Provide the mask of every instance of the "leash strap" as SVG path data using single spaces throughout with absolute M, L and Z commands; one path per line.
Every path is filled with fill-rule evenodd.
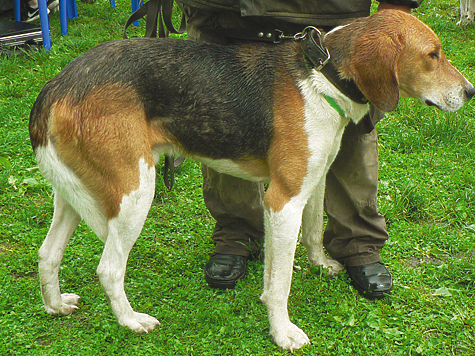
M 181 34 L 186 31 L 186 20 L 185 15 L 183 12 L 180 26 L 178 30 L 176 30 L 172 22 L 172 17 L 174 0 L 150 0 L 145 3 L 129 17 L 125 25 L 123 36 L 124 39 L 128 39 L 127 32 L 128 27 L 134 22 L 145 17 L 146 15 L 146 26 L 145 37 L 157 37 L 157 29 L 159 37 L 163 38 L 168 37 L 168 33 Z
M 157 33 L 160 38 L 164 38 L 168 37 L 169 33 L 180 34 L 185 32 L 186 28 L 186 20 L 184 12 L 182 10 L 182 17 L 180 27 L 177 31 L 172 23 L 172 19 L 174 0 L 149 0 L 133 13 L 126 22 L 122 38 L 127 39 L 127 28 L 134 22 L 145 17 L 146 17 L 146 24 L 145 37 L 157 38 Z M 163 176 L 165 186 L 170 190 L 173 188 L 175 177 L 175 168 L 179 166 L 184 160 L 183 156 L 176 159 L 174 155 L 165 155 L 164 169 Z

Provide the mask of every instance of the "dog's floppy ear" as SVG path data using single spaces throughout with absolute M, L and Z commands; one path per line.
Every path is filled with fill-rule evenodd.
M 359 88 L 369 101 L 379 109 L 386 112 L 392 111 L 397 107 L 399 100 L 399 83 L 397 67 L 399 58 L 402 51 L 402 44 L 400 40 L 393 38 L 386 34 L 381 33 L 376 36 L 368 34 L 356 39 L 352 59 L 350 60 L 349 67 L 350 74 Z

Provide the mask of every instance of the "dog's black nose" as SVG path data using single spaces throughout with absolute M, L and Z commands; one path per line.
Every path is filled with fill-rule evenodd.
M 475 94 L 475 87 L 473 86 L 472 85 L 469 89 L 465 89 L 465 94 L 467 98 L 467 101 L 471 99 Z

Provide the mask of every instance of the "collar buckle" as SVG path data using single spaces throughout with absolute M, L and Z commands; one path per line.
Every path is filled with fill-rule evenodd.
M 356 85 L 354 81 L 340 78 L 340 75 L 332 62 L 330 53 L 327 47 L 323 45 L 324 35 L 320 30 L 312 26 L 305 27 L 301 32 L 294 35 L 284 35 L 282 31 L 276 30 L 276 39 L 275 43 L 279 43 L 281 40 L 288 39 L 302 42 L 301 43 L 301 49 L 309 67 L 320 72 L 343 94 L 353 101 L 359 104 L 367 104 L 368 101 Z
M 331 58 L 328 48 L 323 45 L 322 42 L 323 35 L 321 31 L 315 27 L 311 26 L 308 26 L 301 32 L 294 35 L 294 39 L 298 41 L 302 39 L 302 48 L 306 57 L 317 71 L 321 71 L 330 60 Z M 317 43 L 316 38 L 318 41 Z

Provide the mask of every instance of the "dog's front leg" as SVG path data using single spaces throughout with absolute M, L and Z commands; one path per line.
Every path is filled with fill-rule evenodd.
M 302 226 L 302 235 L 301 242 L 307 249 L 308 257 L 311 264 L 315 266 L 320 265 L 328 269 L 328 275 L 337 275 L 340 271 L 344 269 L 343 265 L 327 256 L 324 250 L 323 243 L 323 213 L 324 205 L 325 183 L 325 177 L 323 177 L 313 192 L 306 205 L 303 213 Z
M 307 335 L 299 328 L 290 321 L 287 308 L 288 297 L 290 292 L 294 256 L 300 227 L 303 207 L 305 203 L 293 198 L 279 211 L 272 208 L 273 201 L 269 202 L 269 193 L 273 194 L 271 186 L 266 195 L 266 201 L 265 226 L 266 230 L 265 247 L 265 261 L 264 290 L 261 299 L 267 308 L 270 325 L 270 333 L 275 343 L 284 349 L 292 350 L 297 349 L 310 342 Z

